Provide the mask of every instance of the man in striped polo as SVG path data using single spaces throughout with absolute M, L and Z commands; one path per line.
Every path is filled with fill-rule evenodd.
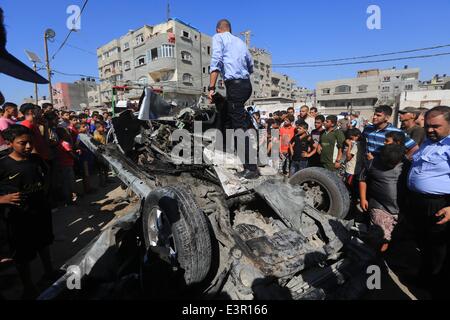
M 392 107 L 386 105 L 382 105 L 375 109 L 375 113 L 373 117 L 373 124 L 366 127 L 363 133 L 364 138 L 366 143 L 366 152 L 367 160 L 371 161 L 379 154 L 380 150 L 384 145 L 385 139 L 386 134 L 393 131 L 396 132 L 402 132 L 401 130 L 393 126 L 389 121 L 393 113 Z M 419 149 L 415 141 L 410 138 L 406 133 L 406 139 L 405 146 L 407 150 L 407 156 L 410 160 L 413 154 Z

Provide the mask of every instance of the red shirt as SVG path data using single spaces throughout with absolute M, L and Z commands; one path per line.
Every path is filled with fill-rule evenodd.
M 72 146 L 69 142 L 63 141 L 58 142 L 57 150 L 58 164 L 62 167 L 73 167 L 74 165 L 74 159 L 71 154 L 73 150 Z
M 72 142 L 75 144 L 78 138 L 79 133 L 77 129 L 76 128 L 72 126 L 68 126 L 68 128 L 66 129 L 68 129 L 70 133 L 72 138 Z
M 293 126 L 287 127 L 281 127 L 280 130 L 280 151 L 281 153 L 285 153 L 289 152 L 290 144 L 290 143 L 292 139 L 295 135 L 295 129 Z
M 50 157 L 50 149 L 48 143 L 46 142 L 39 129 L 39 127 L 27 120 L 23 120 L 20 124 L 28 128 L 32 131 L 33 137 L 34 147 L 36 151 L 41 157 L 43 159 L 48 161 Z

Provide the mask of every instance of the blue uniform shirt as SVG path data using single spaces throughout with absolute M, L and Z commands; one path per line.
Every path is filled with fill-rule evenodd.
M 410 190 L 418 193 L 430 195 L 450 195 L 450 136 L 449 136 L 438 142 L 434 142 L 430 140 L 426 140 L 418 151 L 414 154 L 412 166 L 408 178 L 408 186 Z
M 216 71 L 220 72 L 224 81 L 230 80 L 249 79 L 251 74 L 253 73 L 253 60 L 245 43 L 239 38 L 226 31 L 225 33 L 219 33 L 213 36 L 212 43 L 211 72 Z
M 379 153 L 381 148 L 384 147 L 385 137 L 388 132 L 404 132 L 396 127 L 389 123 L 387 127 L 381 130 L 377 130 L 374 125 L 367 126 L 364 131 L 363 135 L 367 142 L 367 152 L 375 155 Z M 411 149 L 417 145 L 414 140 L 412 140 L 405 132 L 406 139 L 405 146 L 408 150 Z

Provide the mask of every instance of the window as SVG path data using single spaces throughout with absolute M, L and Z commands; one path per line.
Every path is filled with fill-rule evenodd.
M 141 85 L 145 86 L 148 84 L 148 80 L 147 77 L 142 77 L 138 79 L 138 83 Z
M 184 61 L 188 61 L 188 62 L 192 61 L 192 57 L 191 53 L 190 53 L 186 51 L 182 51 L 181 54 L 181 59 Z
M 351 93 L 351 87 L 347 85 L 343 85 L 336 87 L 335 92 L 335 94 L 344 94 Z
M 124 70 L 126 71 L 131 69 L 131 65 L 130 61 L 126 61 L 124 64 Z
M 129 46 L 129 42 L 126 42 L 124 45 L 124 51 L 128 50 L 130 47 Z
M 184 29 L 181 34 L 182 37 L 188 39 L 192 38 L 191 37 L 189 32 L 188 31 L 184 31 Z
M 362 85 L 358 86 L 358 92 L 367 92 L 368 90 L 368 85 Z
M 145 57 L 146 56 L 139 56 L 135 61 L 135 66 L 138 67 L 142 66 L 146 64 Z
M 186 73 L 184 74 L 183 75 L 183 82 L 186 83 L 192 83 L 193 81 L 193 76 L 191 74 L 187 73 Z
M 144 36 L 145 35 L 141 34 L 137 36 L 135 40 L 137 46 L 138 45 L 139 45 L 143 43 L 144 41 Z
M 405 86 L 405 90 L 409 91 L 413 90 L 413 85 L 411 84 L 409 84 Z
M 164 44 L 161 48 L 161 56 L 165 58 L 173 58 L 174 56 L 174 45 Z
M 259 61 L 258 60 L 254 60 L 254 67 L 255 69 L 259 69 Z
M 389 76 L 387 76 L 383 78 L 383 82 L 390 82 L 391 81 L 391 77 Z
M 204 75 L 206 72 L 206 67 L 205 68 L 204 66 L 202 71 Z
M 390 87 L 389 86 L 386 86 L 382 87 L 382 92 L 390 92 Z
M 211 47 L 209 46 L 208 45 L 207 50 L 208 55 L 211 55 Z

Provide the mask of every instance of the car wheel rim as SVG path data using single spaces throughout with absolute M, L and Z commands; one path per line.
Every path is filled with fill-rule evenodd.
M 320 211 L 327 213 L 332 206 L 332 200 L 329 192 L 323 185 L 318 182 L 314 180 L 310 180 L 304 182 L 300 184 L 303 190 L 305 191 L 306 203 L 311 206 Z
M 149 217 L 148 223 L 148 227 L 149 243 L 150 247 L 159 247 L 166 248 L 168 251 L 169 257 L 171 261 L 175 262 L 177 258 L 177 252 L 174 238 L 170 222 L 162 209 L 158 207 L 154 207 L 151 211 Z

